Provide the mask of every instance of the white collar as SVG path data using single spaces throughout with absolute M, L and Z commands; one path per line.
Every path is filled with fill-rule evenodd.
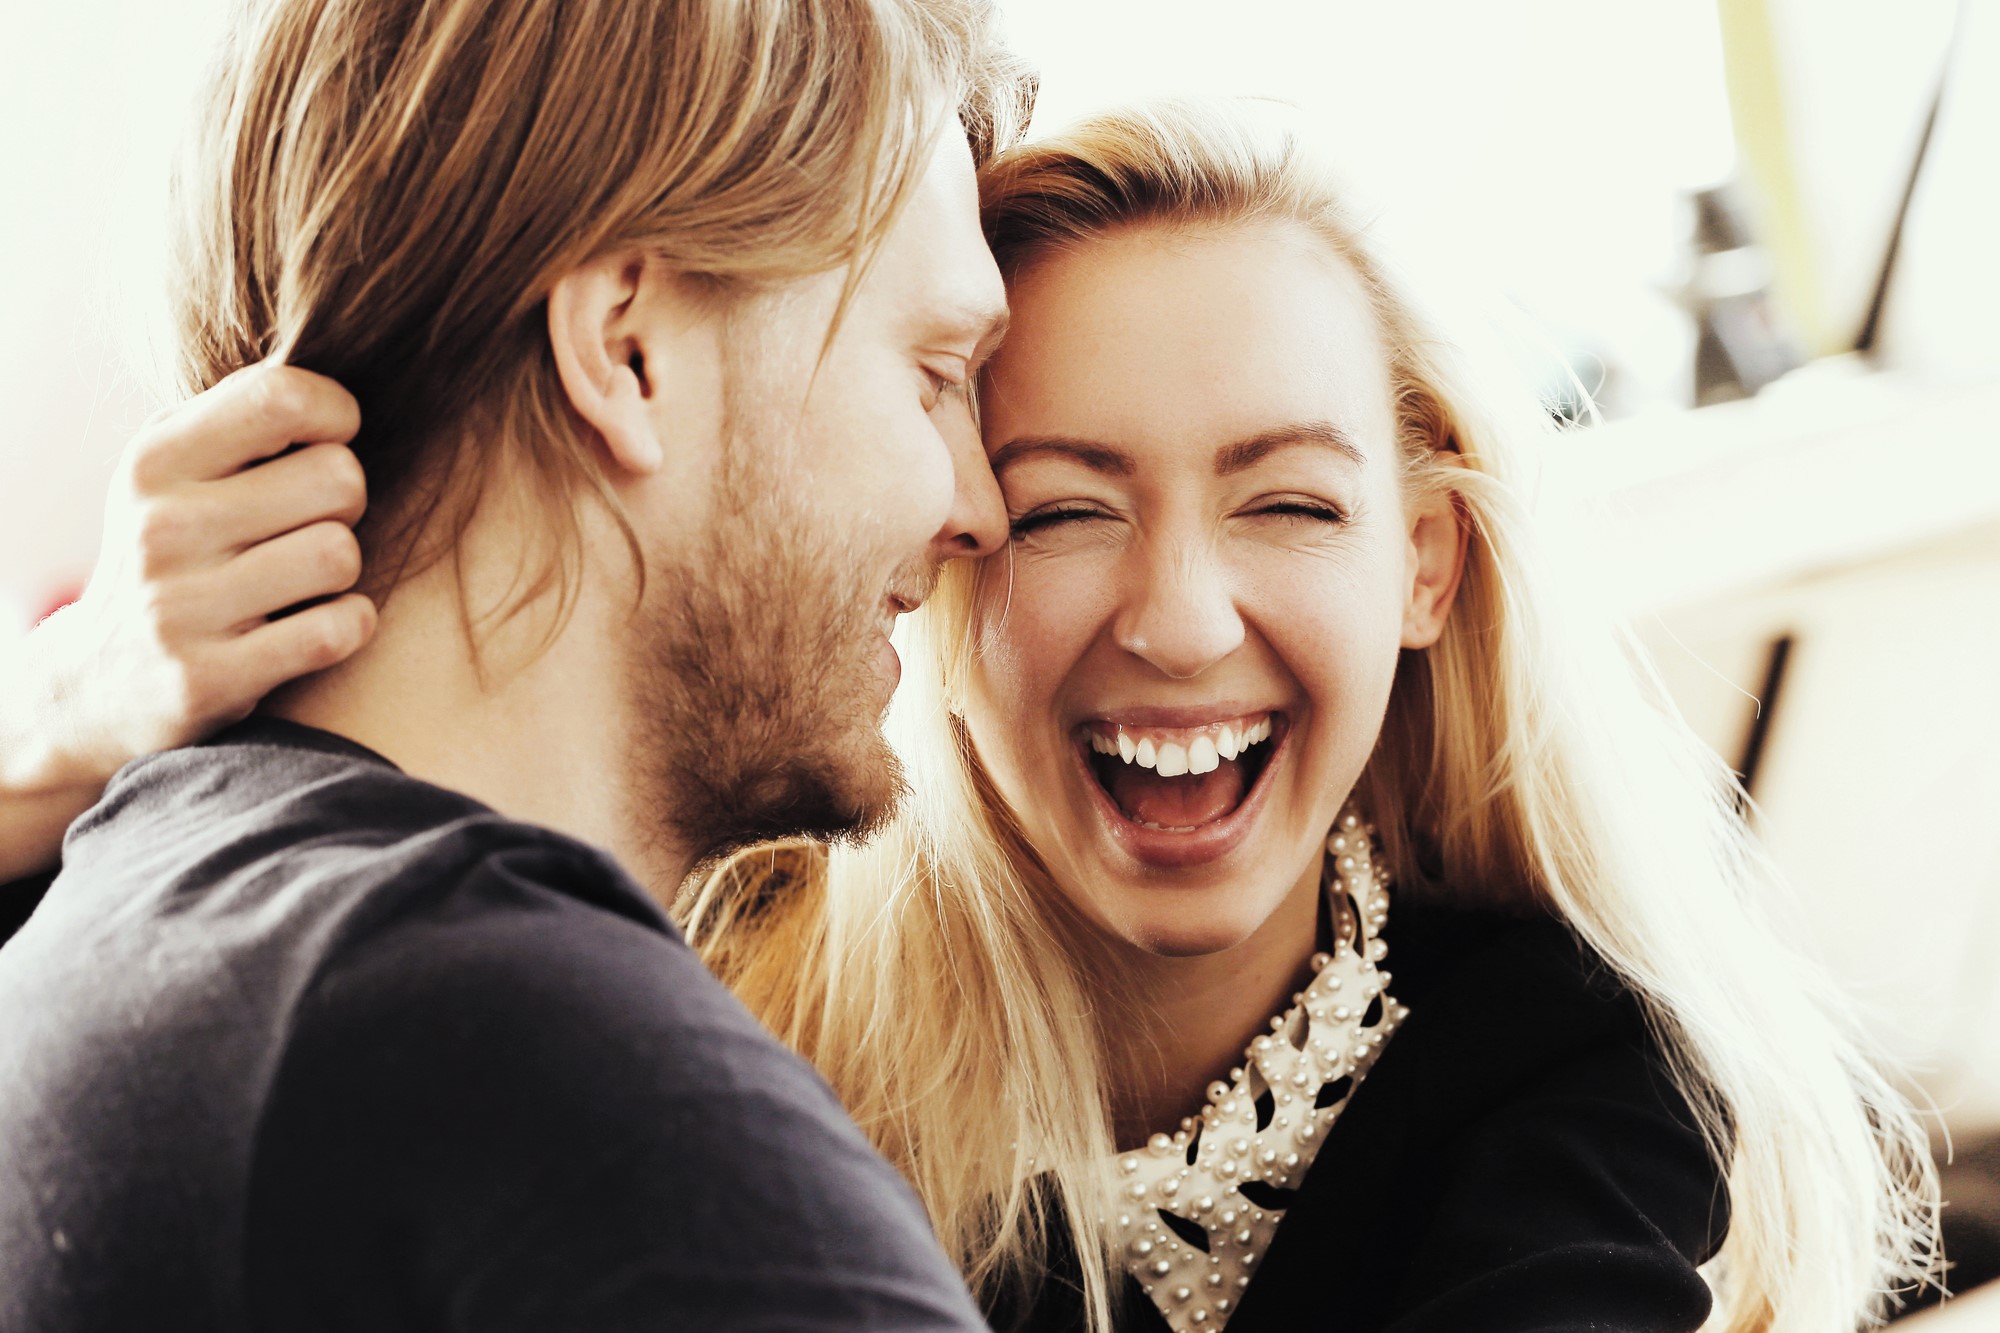
M 1273 1194 L 1298 1188 L 1327 1134 L 1407 1010 L 1385 991 L 1391 974 L 1376 967 L 1388 951 L 1378 936 L 1388 916 L 1387 872 L 1378 865 L 1375 832 L 1349 803 L 1328 836 L 1325 883 L 1333 909 L 1335 949 L 1312 958 L 1314 978 L 1249 1046 L 1230 1083 L 1214 1082 L 1199 1116 L 1184 1119 L 1178 1132 L 1154 1134 L 1145 1150 L 1119 1155 L 1110 1162 L 1121 1210 L 1110 1226 L 1115 1250 L 1175 1333 L 1207 1333 L 1224 1328 L 1284 1215 L 1289 1198 Z M 1206 1248 L 1189 1242 L 1189 1237 L 1205 1237 Z

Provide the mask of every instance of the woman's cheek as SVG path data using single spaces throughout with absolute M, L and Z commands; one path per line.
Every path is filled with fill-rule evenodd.
M 1087 650 L 1095 629 L 1116 610 L 1119 562 L 1104 549 L 1025 550 L 1018 545 L 1014 553 L 1001 555 L 982 586 L 978 619 L 984 649 L 1015 663 L 1018 669 L 1044 676 L 1061 676 Z

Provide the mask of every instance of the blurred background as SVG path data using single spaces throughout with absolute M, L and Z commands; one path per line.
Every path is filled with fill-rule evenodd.
M 1875 1034 L 1935 1104 L 1961 1289 L 2000 1270 L 2000 645 L 2000 0 L 1509 0 L 1235 0 L 1004 0 L 1013 42 L 1045 72 L 1039 130 L 1129 98 L 1165 93 L 1254 95 L 1289 102 L 1325 143 L 1395 240 L 1502 297 L 1528 330 L 1520 354 L 1556 415 L 1576 423 L 1546 461 L 1544 506 L 1592 552 L 1579 571 L 1642 638 L 1685 713 L 1751 786 L 1763 835 L 1796 884 L 1807 942 L 1863 1002 Z M 73 0 L 10 8 L 0 32 L 0 362 L 0 653 L 83 584 L 96 549 L 103 488 L 121 444 L 157 405 L 148 394 L 167 166 L 228 0 Z M 2000 1329 L 1990 1303 L 1974 1297 L 1922 1320 Z

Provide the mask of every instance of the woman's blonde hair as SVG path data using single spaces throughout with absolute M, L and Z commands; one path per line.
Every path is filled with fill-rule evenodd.
M 1432 649 L 1403 653 L 1385 727 L 1356 793 L 1382 834 L 1402 894 L 1552 907 L 1639 998 L 1728 1180 L 1732 1224 L 1709 1275 L 1719 1297 L 1713 1328 L 1820 1333 L 1876 1317 L 1894 1290 L 1935 1270 L 1936 1184 L 1923 1129 L 1855 1037 L 1835 995 L 1778 937 L 1765 913 L 1775 881 L 1742 822 L 1734 778 L 1680 721 L 1651 675 L 1616 635 L 1558 613 L 1525 496 L 1536 435 L 1552 427 L 1534 399 L 1425 321 L 1401 278 L 1290 136 L 1220 109 L 1171 104 L 1105 116 L 1001 156 L 983 174 L 988 237 L 1010 277 L 1049 254 L 1129 226 L 1209 229 L 1272 221 L 1306 228 L 1352 265 L 1371 294 L 1389 356 L 1409 485 L 1451 492 L 1471 534 L 1464 578 L 1447 630 Z M 877 1144 L 912 1180 L 972 1282 L 990 1300 L 1031 1277 L 1053 1240 L 1080 1253 L 1093 1328 L 1107 1328 L 1117 1283 L 1098 1220 L 1110 1211 L 1103 1185 L 1118 999 L 983 775 L 957 713 L 973 658 L 972 612 L 982 572 L 957 567 L 912 625 L 911 671 L 891 719 L 911 794 L 891 832 L 867 848 L 754 850 L 721 867 L 689 900 L 689 935 L 711 964 L 781 1036 L 818 1065 Z
M 553 586 L 568 595 L 581 568 L 579 506 L 592 498 L 623 517 L 592 456 L 593 433 L 575 416 L 558 378 L 546 330 L 546 297 L 557 278 L 602 253 L 638 246 L 720 291 L 865 264 L 925 164 L 927 142 L 957 115 L 980 161 L 1024 127 L 1034 80 L 997 41 L 989 0 L 247 0 L 230 30 L 191 150 L 176 180 L 176 280 L 171 294 L 180 391 L 198 393 L 235 369 L 271 356 L 332 376 L 358 397 L 364 422 L 353 446 L 368 474 L 373 505 L 360 530 L 375 593 L 457 548 L 487 479 L 504 463 L 549 503 L 550 529 L 539 571 L 528 565 L 522 602 Z

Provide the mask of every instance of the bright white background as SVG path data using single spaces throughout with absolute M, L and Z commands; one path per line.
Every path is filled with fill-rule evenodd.
M 1267 96 L 1297 105 L 1391 229 L 1471 270 L 1525 305 L 1577 354 L 1586 379 L 1601 354 L 1627 371 L 1626 409 L 1673 402 L 1685 371 L 1687 325 L 1662 292 L 1678 276 L 1679 192 L 1718 180 L 1735 166 L 1713 1 L 1474 0 L 1012 0 L 1006 7 L 1013 42 L 1045 71 L 1040 126 L 1125 98 L 1172 92 Z M 151 407 L 143 390 L 146 317 L 157 294 L 165 170 L 228 0 L 67 0 L 13 5 L 0 25 L 0 350 L 0 637 L 84 576 L 95 548 L 98 496 L 115 449 Z M 1857 322 L 1918 120 L 1951 21 L 1952 0 L 1769 0 L 1785 66 L 1799 172 L 1808 194 L 1828 322 Z
M 1793 322 L 1804 343 L 1826 352 L 1859 323 L 1954 16 L 1961 11 L 1957 66 L 1890 311 L 1887 369 L 1818 365 L 1751 403 L 1685 414 L 1689 324 L 1665 293 L 1681 277 L 1682 193 L 1738 171 L 1717 6 L 1758 7 L 1749 0 L 1009 0 L 1011 38 L 1044 72 L 1043 129 L 1105 104 L 1156 93 L 1259 95 L 1295 103 L 1393 233 L 1513 298 L 1576 355 L 1586 380 L 1596 359 L 1619 367 L 1622 421 L 1574 439 L 1550 473 L 1580 494 L 1614 492 L 1622 507 L 1602 552 L 1691 716 L 1727 755 L 1749 719 L 1764 646 L 1779 632 L 1799 635 L 1794 681 L 1771 744 L 1764 801 L 1770 842 L 1809 896 L 1822 949 L 1882 1014 L 1878 1028 L 1967 1122 L 2000 1120 L 2000 989 L 1989 961 L 2000 938 L 2000 739 L 2000 392 L 2000 191 L 2000 0 L 1765 0 L 1812 281 Z M 104 482 L 118 448 L 153 406 L 143 387 L 167 165 L 228 0 L 16 0 L 0 19 L 0 648 L 89 571 Z

